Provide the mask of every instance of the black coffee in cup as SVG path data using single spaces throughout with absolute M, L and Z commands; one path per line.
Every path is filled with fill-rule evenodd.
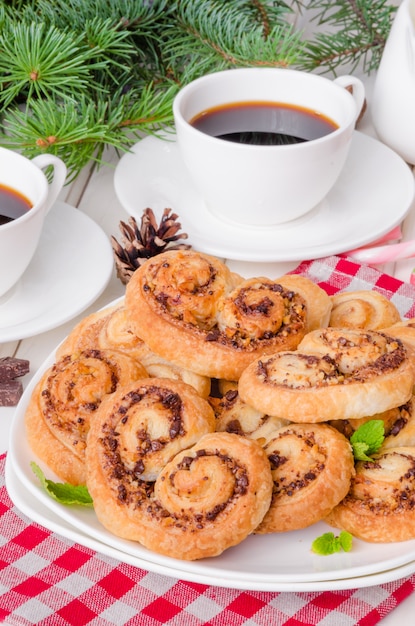
M 13 188 L 0 184 L 0 226 L 16 219 L 25 214 L 32 206 L 32 204 L 28 198 Z
M 236 102 L 214 107 L 204 111 L 195 116 L 190 120 L 190 124 L 202 132 L 214 137 L 237 143 L 259 145 L 278 145 L 295 144 L 320 138 L 336 130 L 338 126 L 334 121 L 317 112 L 295 105 L 275 102 L 253 102 Z

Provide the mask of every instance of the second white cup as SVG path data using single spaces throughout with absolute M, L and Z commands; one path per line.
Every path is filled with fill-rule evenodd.
M 8 189 L 14 194 L 22 196 L 27 200 L 27 209 L 18 217 L 0 225 L 0 297 L 7 293 L 19 280 L 28 266 L 38 246 L 45 218 L 49 210 L 55 202 L 66 180 L 67 169 L 63 161 L 54 155 L 46 154 L 37 156 L 30 160 L 16 152 L 0 147 L 0 187 L 3 187 L 3 193 Z M 49 166 L 53 166 L 53 178 L 50 184 L 43 170 Z

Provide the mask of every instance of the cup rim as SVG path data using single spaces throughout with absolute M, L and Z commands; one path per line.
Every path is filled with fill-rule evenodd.
M 323 76 L 309 72 L 287 68 L 263 68 L 250 67 L 246 68 L 238 68 L 222 70 L 203 75 L 197 78 L 181 88 L 174 98 L 172 106 L 176 131 L 179 124 L 189 133 L 195 136 L 199 137 L 203 136 L 206 142 L 216 144 L 220 141 L 224 148 L 233 150 L 238 149 L 252 152 L 266 149 L 268 151 L 278 149 L 278 151 L 288 151 L 304 149 L 308 146 L 314 146 L 318 143 L 324 143 L 330 138 L 334 138 L 348 131 L 350 125 L 354 125 L 356 117 L 355 113 L 350 113 L 350 119 L 342 125 L 326 135 L 299 144 L 269 145 L 240 144 L 230 143 L 225 140 L 207 134 L 192 126 L 188 120 L 186 120 L 180 109 L 183 99 L 187 97 L 192 90 L 196 88 L 198 84 L 212 81 L 219 76 L 226 77 L 230 72 L 234 72 L 250 74 L 269 73 L 288 74 L 305 77 L 305 80 L 317 81 L 326 85 L 330 84 L 339 93 L 344 93 L 344 100 L 349 100 L 354 98 L 345 88 L 337 84 L 333 81 Z M 255 100 L 255 98 L 250 98 L 250 100 Z
M 10 184 L 7 180 L 0 179 L 0 187 L 4 186 L 21 193 L 32 203 L 32 206 L 20 216 L 10 221 L 0 225 L 0 233 L 13 228 L 14 226 L 30 220 L 41 210 L 46 200 L 48 191 L 48 183 L 45 175 L 42 170 L 32 163 L 30 159 L 12 150 L 0 146 L 0 153 L 7 153 L 8 156 L 13 155 L 11 158 L 15 159 L 16 163 L 24 163 L 33 169 L 32 171 L 39 181 L 39 195 L 35 202 L 29 197 L 27 193 L 22 192 L 17 185 Z

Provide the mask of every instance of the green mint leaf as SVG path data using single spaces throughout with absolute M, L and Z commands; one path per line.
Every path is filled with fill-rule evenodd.
M 372 461 L 373 459 L 369 456 L 366 454 L 369 450 L 369 446 L 364 442 L 356 442 L 352 443 L 353 452 L 355 460 L 362 461 Z
M 39 480 L 42 486 L 48 494 L 51 497 L 62 504 L 69 505 L 76 504 L 86 506 L 91 506 L 93 503 L 92 499 L 86 487 L 82 485 L 76 486 L 66 483 L 59 483 L 46 479 L 41 469 L 36 463 L 32 462 L 31 465 L 32 470 Z
M 340 545 L 343 550 L 343 551 L 347 552 L 351 551 L 352 546 L 353 538 L 352 534 L 347 531 L 342 530 L 344 531 L 341 531 L 339 537 L 339 541 Z
M 356 460 L 371 460 L 370 456 L 377 452 L 383 442 L 385 437 L 384 424 L 383 420 L 370 420 L 359 427 L 353 434 L 350 439 L 350 440 Z
M 312 551 L 318 554 L 323 555 L 327 555 L 332 554 L 337 551 L 336 538 L 333 532 L 327 532 L 320 536 L 315 539 L 312 544 Z
M 311 550 L 317 554 L 324 556 L 333 554 L 342 551 L 340 550 L 350 551 L 352 546 L 352 535 L 346 531 L 341 531 L 340 536 L 335 536 L 333 532 L 327 532 L 316 538 L 312 543 Z

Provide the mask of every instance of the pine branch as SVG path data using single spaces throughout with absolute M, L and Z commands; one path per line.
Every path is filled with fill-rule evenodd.
M 44 23 L 32 24 L 19 23 L 15 24 L 6 24 L 0 35 L 0 109 L 8 107 L 13 101 L 24 95 L 29 100 L 34 97 L 60 97 L 72 100 L 79 94 L 84 94 L 92 87 L 99 89 L 99 84 L 93 82 L 92 69 L 104 68 L 104 62 L 96 59 L 100 51 L 83 45 L 80 37 L 61 32 L 53 26 L 46 28 Z
M 42 99 L 33 102 L 23 110 L 18 109 L 9 109 L 4 116 L 5 133 L 2 137 L 0 143 L 6 147 L 19 150 L 26 156 L 30 158 L 42 152 L 47 152 L 60 156 L 65 162 L 69 171 L 68 181 L 72 180 L 89 161 L 94 160 L 100 163 L 105 146 L 111 146 L 120 151 L 125 151 L 140 138 L 142 133 L 156 134 L 166 126 L 171 126 L 173 121 L 171 103 L 178 86 L 173 84 L 163 91 L 154 89 L 152 84 L 142 86 L 138 93 L 139 97 L 135 96 L 135 91 L 126 94 L 116 93 L 111 100 L 103 100 L 93 103 L 82 96 L 77 102 L 71 101 L 62 102 Z
M 167 21 L 174 10 L 176 3 L 168 0 L 55 0 L 22 0 L 19 4 L 22 18 L 26 21 L 38 21 L 40 15 L 43 22 L 56 25 L 60 30 L 72 30 L 76 32 L 83 32 L 85 22 L 93 20 L 98 16 L 105 20 L 110 20 L 115 27 L 125 28 L 129 32 L 147 36 L 153 36 L 157 33 L 160 22 Z
M 180 76 L 182 84 L 202 73 L 238 66 L 255 66 L 284 67 L 294 64 L 301 48 L 300 34 L 293 31 L 292 26 L 283 19 L 289 12 L 285 3 L 272 3 L 256 1 L 222 2 L 215 0 L 206 0 L 201 5 L 200 0 L 189 0 L 179 4 L 176 19 L 168 32 L 168 39 L 163 48 L 166 62 Z
M 396 6 L 391 5 L 387 0 L 380 0 L 372 2 L 365 0 L 346 0 L 342 2 L 334 3 L 329 0 L 310 0 L 301 3 L 306 9 L 316 11 L 314 19 L 318 26 L 328 25 L 332 28 L 327 32 L 317 32 L 314 39 L 306 43 L 300 65 L 303 69 L 311 71 L 319 68 L 326 72 L 336 73 L 337 68 L 345 64 L 349 64 L 352 73 L 360 63 L 364 72 L 369 73 L 378 67 L 385 43 L 390 30 L 393 17 L 396 11 Z
M 355 68 L 360 64 L 368 73 L 378 66 L 396 8 L 386 0 L 230 0 L 53 0 L 0 0 L 0 115 L 3 131 L 0 135 L 0 144 L 18 150 L 31 157 L 40 152 L 52 152 L 65 160 L 72 180 L 92 158 L 100 165 L 106 145 L 121 151 L 126 150 L 144 134 L 158 133 L 163 127 L 173 125 L 172 102 L 179 87 L 205 73 L 241 66 L 291 67 L 312 71 L 336 73 L 343 66 Z M 314 35 L 308 39 L 295 27 L 294 12 L 300 10 L 306 15 L 313 15 Z

